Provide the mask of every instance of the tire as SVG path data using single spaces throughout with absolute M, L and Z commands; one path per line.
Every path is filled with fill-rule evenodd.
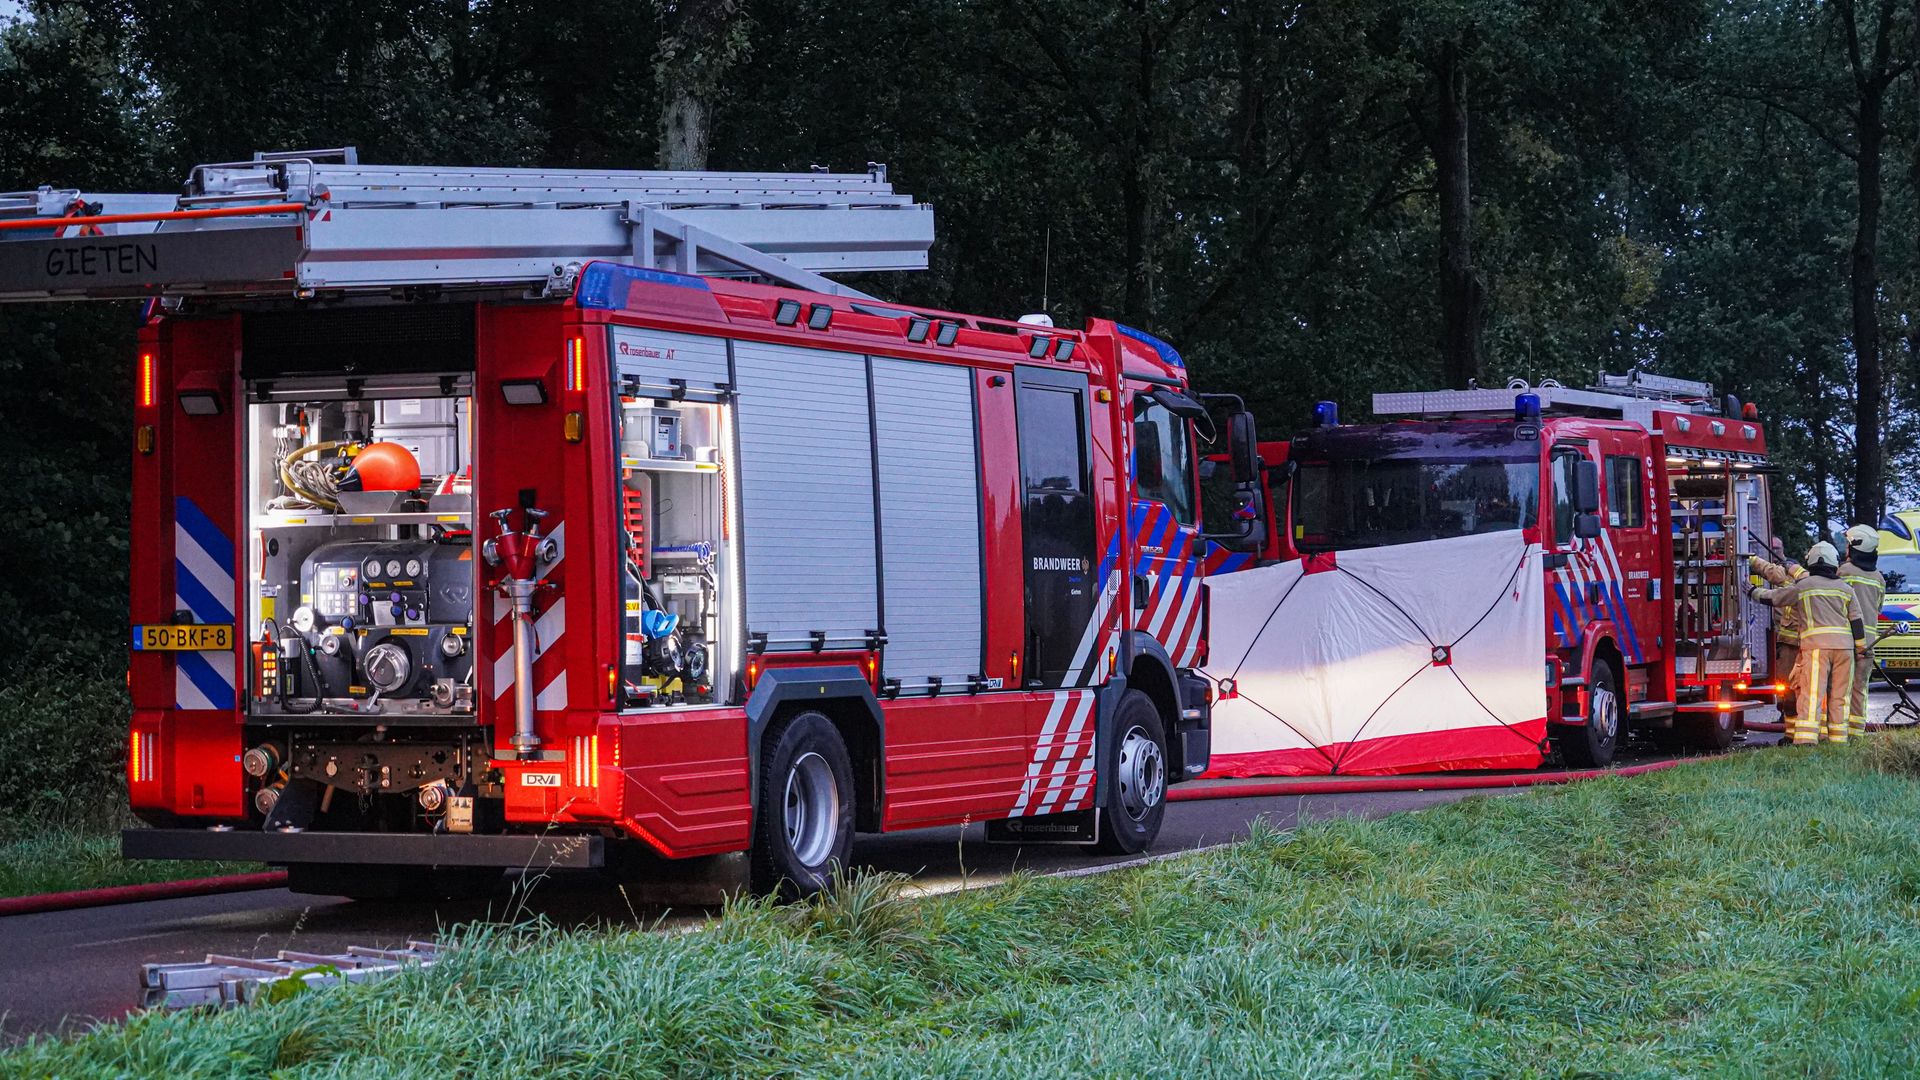
M 1104 752 L 1101 767 L 1108 778 L 1105 800 L 1101 805 L 1095 850 L 1108 854 L 1136 854 L 1150 847 L 1160 830 L 1165 813 L 1168 758 L 1163 721 L 1151 699 L 1139 691 L 1127 691 L 1121 699 L 1113 727 L 1114 735 Z
M 298 863 L 287 866 L 289 891 L 302 894 L 339 896 L 358 901 L 391 900 L 449 900 L 468 899 L 490 895 L 499 890 L 505 880 L 503 870 L 492 867 L 460 867 L 429 870 L 410 866 Z
M 831 721 L 820 712 L 808 710 L 777 723 L 762 736 L 749 880 L 754 891 L 792 900 L 818 893 L 849 860 L 854 832 L 854 791 L 851 762 L 843 740 Z
M 1587 723 L 1579 727 L 1563 729 L 1555 741 L 1567 764 L 1577 768 L 1601 768 L 1612 763 L 1622 729 L 1622 706 L 1618 691 L 1618 679 L 1610 663 L 1596 660 L 1589 675 Z

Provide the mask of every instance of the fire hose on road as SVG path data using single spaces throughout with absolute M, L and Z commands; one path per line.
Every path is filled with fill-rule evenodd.
M 1204 787 L 1171 789 L 1167 796 L 1169 802 L 1265 797 L 1444 790 L 1501 789 L 1563 784 L 1612 776 L 1629 777 L 1677 766 L 1690 759 L 1674 759 L 1618 768 L 1470 776 L 1435 774 L 1293 780 L 1268 782 L 1245 782 Z

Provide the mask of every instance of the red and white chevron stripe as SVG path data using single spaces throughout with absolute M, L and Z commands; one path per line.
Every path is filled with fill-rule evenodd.
M 1094 758 L 1096 693 L 1085 689 L 1055 694 L 1035 745 L 1022 788 L 1009 817 L 1051 814 L 1083 809 L 1090 804 L 1096 765 Z

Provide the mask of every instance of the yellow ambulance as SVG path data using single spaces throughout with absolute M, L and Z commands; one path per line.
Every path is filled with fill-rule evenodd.
M 1909 681 L 1920 682 L 1920 542 L 1920 510 L 1890 512 L 1881 522 L 1878 567 L 1886 578 L 1886 595 L 1877 628 L 1879 640 L 1874 653 L 1891 679 L 1903 685 Z

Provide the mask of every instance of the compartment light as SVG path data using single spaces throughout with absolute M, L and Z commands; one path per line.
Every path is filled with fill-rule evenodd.
M 909 320 L 906 336 L 909 342 L 918 344 L 924 342 L 931 328 L 931 321 L 925 318 L 915 317 Z
M 798 300 L 790 299 L 782 299 L 777 302 L 774 318 L 777 325 L 786 326 L 794 325 L 798 320 L 802 306 Z
M 543 380 L 537 379 L 504 380 L 501 384 L 501 391 L 506 404 L 512 406 L 532 406 L 545 405 L 547 398 Z
M 1049 338 L 1042 335 L 1035 335 L 1030 339 L 1028 352 L 1031 359 L 1042 359 L 1047 355 Z
M 942 322 L 936 334 L 935 340 L 937 345 L 944 346 L 952 346 L 957 339 L 959 324 L 955 322 Z
M 828 304 L 814 304 L 809 307 L 807 324 L 810 330 L 825 330 L 829 328 L 832 320 L 833 310 Z
M 1077 342 L 1069 339 L 1056 339 L 1053 355 L 1053 359 L 1057 362 L 1066 362 L 1072 359 Z
M 176 398 L 184 414 L 199 417 L 220 415 L 223 408 L 218 392 L 211 390 L 182 390 L 177 393 Z

